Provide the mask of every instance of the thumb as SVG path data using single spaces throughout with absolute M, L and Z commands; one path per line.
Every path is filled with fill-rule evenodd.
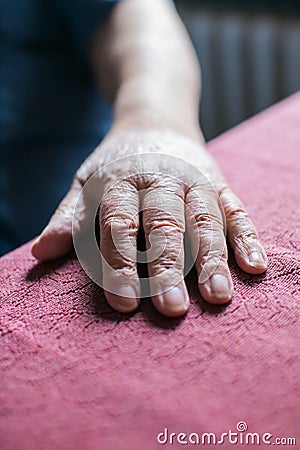
M 51 260 L 62 256 L 68 253 L 72 248 L 72 226 L 73 214 L 81 188 L 80 182 L 76 179 L 75 179 L 68 193 L 61 202 L 47 225 L 39 236 L 32 245 L 31 252 L 34 257 L 40 260 Z

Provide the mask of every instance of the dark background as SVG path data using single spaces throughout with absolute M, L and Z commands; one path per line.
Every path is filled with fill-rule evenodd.
M 202 96 L 200 112 L 202 125 L 206 138 L 210 139 L 283 98 L 300 89 L 300 1 L 269 1 L 259 0 L 252 1 L 222 0 L 177 0 L 176 5 L 190 33 L 200 59 L 202 71 Z

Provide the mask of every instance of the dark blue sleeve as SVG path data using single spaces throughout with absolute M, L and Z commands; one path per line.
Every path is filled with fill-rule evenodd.
M 57 11 L 66 27 L 75 45 L 81 50 L 85 50 L 89 40 L 99 25 L 107 20 L 113 8 L 120 0 L 54 0 Z

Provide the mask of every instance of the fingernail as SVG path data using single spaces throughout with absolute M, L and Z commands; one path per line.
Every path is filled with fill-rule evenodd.
M 116 295 L 117 299 L 116 304 L 116 308 L 121 312 L 129 312 L 135 309 L 139 304 L 139 302 L 136 297 L 136 292 L 133 286 L 129 285 L 125 286 L 121 286 L 118 291 L 118 295 Z
M 213 274 L 209 281 L 210 285 L 210 289 L 212 297 L 220 298 L 224 298 L 224 299 L 229 297 L 231 293 L 231 286 L 227 277 L 222 274 Z
M 259 268 L 264 268 L 266 267 L 266 263 L 264 255 L 260 252 L 256 251 L 254 251 L 249 254 L 249 259 L 250 265 Z
M 162 301 L 164 305 L 165 306 L 170 310 L 184 310 L 186 309 L 189 302 L 188 294 L 184 288 L 177 286 L 162 294 Z
M 32 244 L 32 247 L 38 244 L 40 240 L 40 236 L 38 236 L 34 241 Z

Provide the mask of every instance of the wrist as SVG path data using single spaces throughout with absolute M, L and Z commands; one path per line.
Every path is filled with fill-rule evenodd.
M 166 89 L 166 85 L 162 85 L 161 80 L 155 81 L 143 78 L 142 79 L 132 80 L 121 85 L 116 96 L 114 104 L 114 111 L 113 130 L 128 128 L 151 129 L 173 132 L 184 135 L 197 142 L 203 143 L 204 139 L 199 123 L 198 116 L 198 96 L 190 92 L 187 93 L 173 86 Z
M 202 131 L 199 125 L 191 126 L 190 124 L 186 125 L 183 123 L 172 122 L 171 120 L 164 118 L 163 120 L 158 114 L 156 117 L 153 111 L 146 110 L 148 111 L 141 111 L 137 114 L 131 114 L 113 121 L 112 127 L 109 133 L 116 133 L 124 130 L 137 132 L 140 131 L 159 131 L 163 133 L 170 133 L 183 136 L 202 146 L 205 142 Z
M 164 132 L 179 134 L 188 138 L 197 143 L 204 144 L 204 139 L 203 134 L 199 123 L 197 119 L 177 114 L 174 112 L 155 107 L 155 105 L 128 105 L 120 110 L 116 111 L 114 117 L 111 132 L 117 132 L 120 130 L 129 129 L 138 131 L 139 130 L 154 130 Z

